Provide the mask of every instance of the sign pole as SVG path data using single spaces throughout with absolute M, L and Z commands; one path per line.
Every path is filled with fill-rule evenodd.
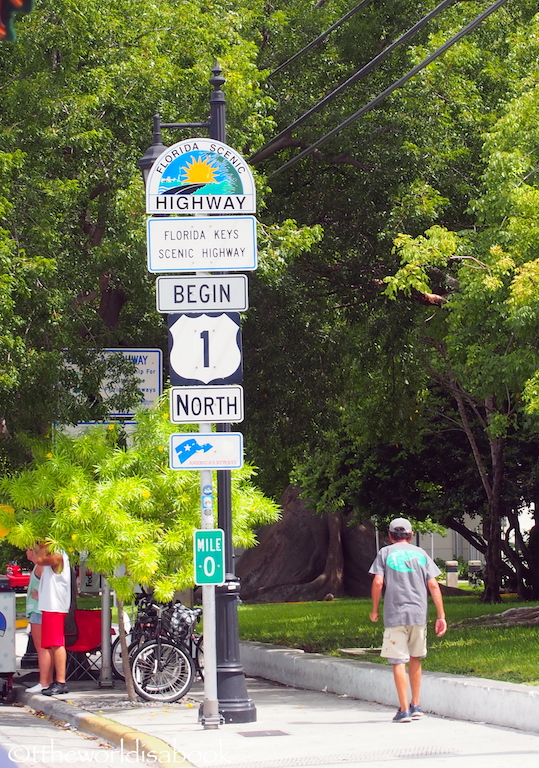
M 218 507 L 218 526 L 224 530 L 225 562 L 225 585 L 216 588 L 216 618 L 219 629 L 217 640 L 217 681 L 220 712 L 226 723 L 255 722 L 257 718 L 255 705 L 248 695 L 243 667 L 240 660 L 239 647 L 239 634 L 237 609 L 240 593 L 240 583 L 235 574 L 232 538 L 231 489 L 231 470 L 217 470 Z M 226 109 L 225 96 L 221 88 L 225 81 L 219 66 L 216 62 L 210 82 L 214 89 L 210 97 L 210 138 L 226 143 Z M 231 432 L 230 423 L 219 423 L 216 428 L 218 432 Z
M 158 282 L 157 305 L 159 312 L 177 309 L 178 315 L 169 314 L 169 363 L 171 384 L 178 385 L 171 401 L 171 420 L 175 423 L 217 423 L 217 433 L 182 433 L 170 435 L 170 469 L 210 471 L 201 476 L 203 530 L 194 533 L 196 579 L 204 588 L 204 649 L 207 680 L 203 716 L 206 727 L 218 727 L 219 722 L 255 722 L 257 712 L 247 693 L 244 670 L 240 662 L 238 622 L 239 581 L 235 575 L 233 557 L 230 470 L 243 466 L 243 434 L 231 432 L 231 425 L 243 419 L 243 389 L 238 386 L 242 380 L 241 322 L 239 313 L 247 303 L 246 279 L 228 277 L 227 271 L 256 268 L 256 219 L 242 215 L 256 212 L 256 184 L 247 162 L 226 143 L 224 78 L 217 62 L 212 69 L 209 123 L 162 123 L 167 128 L 209 127 L 210 138 L 191 138 L 167 148 L 161 143 L 158 114 L 154 119 L 154 143 L 139 161 L 146 185 L 146 212 L 157 217 L 148 221 L 148 267 L 150 272 L 196 272 L 195 276 Z M 213 529 L 211 472 L 217 470 L 219 530 Z M 199 415 L 195 420 L 185 421 L 186 414 Z M 216 183 L 207 185 L 208 172 Z M 216 684 L 212 674 L 215 654 Z M 206 219 L 190 216 L 194 213 L 206 215 Z M 190 312 L 195 305 L 204 312 Z M 193 392 L 193 386 L 200 388 L 200 393 Z
M 204 624 L 204 698 L 201 708 L 200 718 L 204 729 L 219 729 L 220 721 L 219 706 L 217 690 L 216 632 L 216 619 L 215 588 L 214 584 L 202 585 L 203 614 Z M 201 503 L 201 529 L 214 529 L 213 507 L 212 470 L 204 469 L 200 471 Z M 211 432 L 211 424 L 199 424 L 200 432 Z

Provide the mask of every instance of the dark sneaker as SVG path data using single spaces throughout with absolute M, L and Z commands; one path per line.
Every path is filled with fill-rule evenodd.
M 404 723 L 411 722 L 412 718 L 409 710 L 402 711 L 399 709 L 393 719 L 393 722 Z
M 421 709 L 419 705 L 410 705 L 410 710 L 411 718 L 414 719 L 419 719 L 421 718 L 423 714 Z
M 54 682 L 51 685 L 41 691 L 43 695 L 49 696 L 61 694 L 68 694 L 68 689 L 66 683 Z

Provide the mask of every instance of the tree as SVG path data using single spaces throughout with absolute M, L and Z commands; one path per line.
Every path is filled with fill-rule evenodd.
M 153 0 L 142 7 L 134 0 L 122 0 L 111 5 L 92 0 L 81 5 L 73 0 L 43 0 L 34 12 L 20 21 L 18 41 L 0 48 L 0 70 L 4 73 L 0 111 L 0 176 L 3 188 L 0 203 L 0 269 L 3 299 L 0 320 L 0 428 L 5 438 L 23 432 L 46 434 L 52 422 L 74 423 L 107 417 L 108 405 L 98 397 L 102 378 L 129 374 L 101 358 L 100 351 L 108 347 L 167 347 L 167 330 L 163 318 L 155 311 L 154 282 L 146 271 L 144 193 L 138 162 L 149 143 L 153 112 L 159 110 L 164 120 L 206 120 L 211 87 L 208 81 L 217 58 L 225 72 L 230 144 L 242 151 L 248 142 L 262 140 L 267 100 L 260 92 L 251 28 L 260 6 L 244 7 L 241 2 L 213 3 Z M 6 466 L 17 465 L 25 457 L 10 440 L 0 442 Z M 133 405 L 137 401 L 131 377 L 121 396 Z M 179 135 L 169 132 L 164 141 L 171 144 Z M 77 373 L 66 365 L 66 357 L 77 367 Z
M 123 612 L 124 601 L 130 598 L 136 584 L 152 590 L 159 601 L 170 601 L 176 592 L 193 584 L 193 531 L 201 526 L 200 478 L 198 472 L 175 471 L 168 468 L 169 435 L 175 430 L 168 416 L 168 399 L 163 397 L 160 408 L 139 413 L 132 446 L 126 447 L 121 425 L 94 426 L 75 439 L 57 433 L 48 451 L 41 440 L 34 444 L 34 465 L 14 476 L 0 481 L 0 491 L 15 508 L 15 521 L 10 507 L 0 507 L 0 521 L 9 531 L 7 540 L 21 548 L 31 547 L 37 541 L 49 541 L 54 550 L 67 550 L 73 563 L 83 552 L 91 569 L 106 576 L 117 597 L 120 616 L 120 635 L 129 696 L 135 698 L 129 671 Z M 233 473 L 231 490 L 233 523 L 232 535 L 235 546 L 250 547 L 256 543 L 255 527 L 278 519 L 278 508 L 252 484 L 254 467 L 247 465 Z
M 476 193 L 481 168 L 481 139 L 514 75 L 504 64 L 507 35 L 517 22 L 525 26 L 534 10 L 529 2 L 519 6 L 518 19 L 503 10 L 376 109 L 333 138 L 326 146 L 281 175 L 271 175 L 283 162 L 340 123 L 477 15 L 477 4 L 465 2 L 446 10 L 373 72 L 343 92 L 289 135 L 289 145 L 252 158 L 256 168 L 267 172 L 273 193 L 267 198 L 264 218 L 293 216 L 299 225 L 322 226 L 324 237 L 307 252 L 294 259 L 269 283 L 253 279 L 257 302 L 268 306 L 256 329 L 249 324 L 260 319 L 253 313 L 247 321 L 245 335 L 252 335 L 256 352 L 252 375 L 261 397 L 245 425 L 261 469 L 275 464 L 275 452 L 267 437 L 278 427 L 291 451 L 278 453 L 284 477 L 307 441 L 310 449 L 339 412 L 334 406 L 335 394 L 342 392 L 349 408 L 354 395 L 342 379 L 355 356 L 368 357 L 367 346 L 374 350 L 382 333 L 389 366 L 399 340 L 402 317 L 380 296 L 383 278 L 399 266 L 392 242 L 400 230 L 417 234 L 436 221 L 463 228 L 470 225 L 468 202 Z M 277 96 L 276 120 L 280 131 L 377 54 L 434 6 L 430 3 L 403 2 L 368 4 L 319 45 L 267 79 L 268 92 Z M 260 63 L 272 70 L 350 9 L 338 1 L 316 8 L 309 3 L 283 3 L 262 23 L 265 43 L 260 52 Z M 290 399 L 281 397 L 275 408 L 266 409 L 268 391 L 281 391 L 283 370 Z M 282 339 L 280 355 L 274 348 L 274 339 Z M 246 356 L 246 378 L 251 376 L 250 360 Z M 290 323 L 299 331 L 291 338 Z
M 193 584 L 192 533 L 200 524 L 200 481 L 198 472 L 176 471 L 168 468 L 169 435 L 175 430 L 168 417 L 168 400 L 163 396 L 160 408 L 139 412 L 132 446 L 126 447 L 121 425 L 93 426 L 76 439 L 57 433 L 47 448 L 41 441 L 33 444 L 34 461 L 31 467 L 1 481 L 1 492 L 15 510 L 15 523 L 7 510 L 3 510 L 1 523 L 9 530 L 8 541 L 24 549 L 37 540 L 49 540 L 54 548 L 70 552 L 75 559 L 82 552 L 88 552 L 88 566 L 96 572 L 104 574 L 122 600 L 130 597 L 135 583 L 152 588 L 158 600 L 170 600 L 175 592 Z M 254 467 L 247 465 L 232 473 L 233 541 L 236 546 L 251 547 L 256 543 L 255 526 L 274 521 L 278 517 L 277 505 L 263 496 L 252 483 Z M 125 574 L 117 575 L 119 566 L 125 566 Z
M 498 533 L 502 515 L 513 521 L 520 505 L 530 499 L 532 468 L 526 481 L 521 457 L 536 444 L 536 421 L 525 412 L 523 394 L 532 402 L 537 393 L 535 347 L 530 323 L 536 306 L 522 295 L 534 292 L 535 274 L 529 266 L 513 285 L 514 248 L 531 252 L 535 232 L 523 212 L 536 204 L 524 177 L 533 172 L 535 134 L 522 118 L 533 114 L 536 50 L 530 31 L 536 27 L 535 5 L 525 2 L 516 9 L 506 6 L 370 114 L 284 174 L 269 178 L 273 188 L 268 210 L 292 213 L 300 223 L 323 225 L 324 239 L 282 274 L 281 281 L 302 303 L 293 310 L 306 334 L 296 366 L 303 374 L 287 374 L 287 391 L 300 387 L 305 402 L 317 404 L 316 416 L 306 423 L 301 409 L 286 409 L 286 433 L 291 439 L 287 466 L 304 465 L 303 482 L 317 459 L 326 469 L 319 473 L 318 499 L 324 498 L 324 482 L 329 481 L 333 500 L 354 496 L 356 463 L 339 463 L 343 440 L 361 448 L 358 463 L 369 460 L 368 451 L 389 451 L 392 443 L 404 444 L 416 456 L 429 435 L 441 434 L 444 423 L 461 429 L 458 454 L 463 464 L 459 477 L 468 479 L 485 520 L 484 540 L 490 568 L 485 599 L 499 598 L 500 548 L 521 576 L 527 547 L 517 532 L 518 557 Z M 400 29 L 432 4 L 392 4 L 391 10 L 381 2 L 371 16 L 369 4 L 358 19 L 321 51 L 295 62 L 288 82 L 281 71 L 270 79 L 290 93 L 283 110 L 283 128 L 321 93 L 326 93 L 331 75 L 337 80 L 360 54 L 366 58 L 382 48 L 391 17 Z M 258 157 L 270 171 L 334 126 L 389 82 L 400 66 L 415 64 L 478 13 L 477 3 L 457 3 L 381 69 L 373 80 L 364 80 L 305 124 L 274 151 Z M 272 337 L 279 336 L 282 315 L 273 309 Z M 293 43 L 286 35 L 286 3 L 281 18 L 282 45 Z M 345 49 L 342 42 L 353 30 L 361 44 Z M 471 454 L 476 468 L 475 482 L 466 471 Z M 257 444 L 257 463 L 265 465 L 263 444 Z M 394 306 L 388 299 L 392 289 L 403 290 Z M 385 275 L 398 274 L 383 295 Z M 515 116 L 516 101 L 521 98 L 522 119 Z M 507 248 L 520 229 L 521 244 Z M 319 399 L 315 398 L 319 381 L 325 386 Z M 315 373 L 309 365 L 319 355 Z M 312 303 L 303 300 L 305 295 L 317 297 Z
M 535 122 L 531 115 L 538 96 L 535 87 L 524 84 L 522 92 L 506 105 L 506 113 L 493 128 L 485 144 L 486 164 L 483 194 L 474 205 L 480 229 L 458 235 L 436 227 L 416 239 L 403 235 L 396 242 L 404 263 L 396 276 L 388 279 L 388 292 L 394 296 L 396 290 L 436 294 L 428 268 L 448 270 L 456 277 L 455 290 L 443 298 L 437 324 L 430 325 L 430 375 L 454 397 L 458 410 L 460 424 L 466 435 L 488 503 L 488 510 L 483 522 L 487 548 L 486 600 L 499 600 L 499 577 L 501 542 L 500 522 L 504 515 L 514 519 L 516 510 L 508 505 L 504 497 L 505 457 L 508 443 L 516 437 L 519 422 L 527 411 L 531 418 L 532 431 L 537 435 L 537 402 L 534 391 L 539 361 L 536 349 L 536 332 L 530 316 L 536 301 L 535 277 L 537 270 L 533 241 L 537 226 L 533 202 L 537 196 L 534 177 L 535 165 L 530 156 L 534 146 Z M 518 60 L 523 53 L 518 44 L 513 53 Z M 483 434 L 486 451 L 482 449 L 478 431 Z

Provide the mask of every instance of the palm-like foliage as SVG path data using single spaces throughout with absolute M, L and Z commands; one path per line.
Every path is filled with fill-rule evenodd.
M 192 532 L 200 526 L 200 481 L 198 472 L 170 470 L 168 466 L 169 434 L 175 430 L 165 410 L 167 400 L 163 398 L 158 409 L 137 414 L 138 426 L 129 447 L 121 447 L 125 437 L 121 425 L 95 425 L 76 438 L 56 434 L 48 452 L 35 449 L 33 466 L 14 477 L 2 479 L 0 489 L 6 502 L 16 510 L 15 521 L 8 507 L 0 510 L 0 523 L 10 530 L 9 541 L 24 549 L 37 540 L 49 539 L 54 547 L 68 551 L 73 560 L 82 552 L 88 553 L 88 566 L 107 577 L 120 596 L 127 597 L 136 583 L 154 587 L 158 599 L 170 599 L 175 591 L 191 585 L 193 580 L 192 559 Z M 257 543 L 253 527 L 276 520 L 277 506 L 264 496 L 250 481 L 255 469 L 247 467 L 232 473 L 232 491 L 235 544 L 248 547 Z M 123 565 L 124 575 L 117 575 Z

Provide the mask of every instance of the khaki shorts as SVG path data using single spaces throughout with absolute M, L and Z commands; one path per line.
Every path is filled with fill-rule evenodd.
M 389 663 L 395 664 L 408 662 L 411 656 L 421 658 L 427 656 L 426 633 L 426 625 L 419 626 L 411 625 L 404 625 L 386 628 L 384 632 L 381 656 L 388 659 Z

